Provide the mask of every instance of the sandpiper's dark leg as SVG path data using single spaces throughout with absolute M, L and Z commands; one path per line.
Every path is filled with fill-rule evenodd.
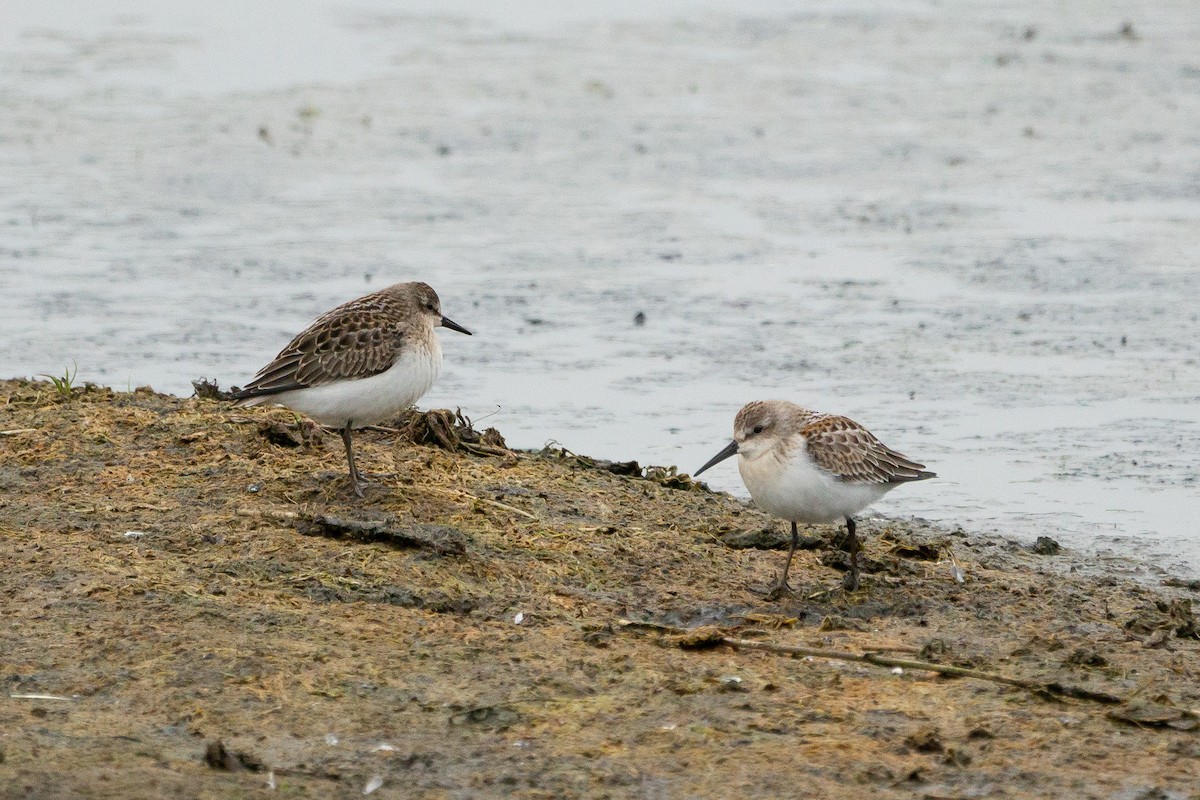
M 349 420 L 344 428 L 341 429 L 341 434 L 346 452 L 352 489 L 358 497 L 363 497 L 363 493 L 362 488 L 364 483 L 356 467 L 352 445 L 351 430 L 351 423 Z
M 793 556 L 798 546 L 798 532 L 797 523 L 793 521 L 791 524 L 791 542 L 786 563 L 783 573 L 779 582 L 768 594 L 768 599 L 777 599 L 784 596 L 790 595 L 792 591 L 787 581 L 788 573 Z
M 855 591 L 859 586 L 859 571 L 858 556 L 860 548 L 856 533 L 856 523 L 851 517 L 846 517 L 847 535 L 847 547 L 850 557 L 850 570 L 843 579 L 843 588 L 847 591 Z

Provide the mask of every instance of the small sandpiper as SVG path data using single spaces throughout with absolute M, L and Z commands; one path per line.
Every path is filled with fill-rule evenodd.
M 439 297 L 429 285 L 417 281 L 394 285 L 338 306 L 317 319 L 295 338 L 234 397 L 238 406 L 278 404 L 304 414 L 323 425 L 340 429 L 345 448 L 353 492 L 361 498 L 364 483 L 356 467 L 350 431 L 381 422 L 406 409 L 429 390 L 439 375 L 443 355 L 434 327 L 442 326 L 471 336 L 470 331 L 442 315 Z
M 901 484 L 937 477 L 921 465 L 887 447 L 861 425 L 846 417 L 819 413 L 786 401 L 753 401 L 739 410 L 734 423 L 734 440 L 698 470 L 695 476 L 737 453 L 739 472 L 756 505 L 771 515 L 791 522 L 791 545 L 781 579 L 768 595 L 772 600 L 791 593 L 787 582 L 788 570 L 798 543 L 797 523 L 818 524 L 845 520 L 851 568 L 842 582 L 847 591 L 855 591 L 859 586 L 858 541 L 853 516 Z

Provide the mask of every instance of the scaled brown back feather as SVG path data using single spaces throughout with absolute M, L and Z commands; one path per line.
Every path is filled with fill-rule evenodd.
M 924 466 L 889 448 L 863 427 L 849 418 L 833 415 L 819 415 L 800 429 L 806 441 L 809 453 L 818 466 L 847 483 L 870 484 L 904 483 L 936 477 L 935 473 L 924 470 Z
M 324 314 L 298 335 L 235 396 L 238 401 L 346 380 L 362 379 L 384 372 L 395 364 L 405 343 L 405 307 L 389 294 L 387 289 L 346 303 Z

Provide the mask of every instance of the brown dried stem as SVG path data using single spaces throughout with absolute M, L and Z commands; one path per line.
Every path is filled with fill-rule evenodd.
M 785 655 L 794 655 L 871 664 L 877 666 L 928 671 L 952 677 L 970 678 L 1022 688 L 1044 697 L 1058 698 L 1067 697 L 1107 704 L 1118 704 L 1126 701 L 1118 696 L 1077 686 L 1041 682 L 1002 675 L 964 667 L 890 656 L 877 652 L 856 653 L 795 645 L 784 645 L 720 635 L 715 631 L 707 637 L 697 636 L 698 632 L 659 624 L 619 620 L 618 625 L 625 629 L 651 630 L 663 633 L 690 636 L 684 643 L 689 647 L 722 644 L 738 649 L 757 650 Z

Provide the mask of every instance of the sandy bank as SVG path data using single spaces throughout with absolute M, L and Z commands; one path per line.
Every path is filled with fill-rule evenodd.
M 668 470 L 644 472 L 554 452 L 510 452 L 495 433 L 472 438 L 447 417 L 416 417 L 357 438 L 360 466 L 376 480 L 361 502 L 345 493 L 341 443 L 283 410 L 239 410 L 217 401 L 95 389 L 60 394 L 50 383 L 0 381 L 0 679 L 0 797 L 239 797 L 269 792 L 296 797 L 354 796 L 381 780 L 374 797 L 1195 797 L 1196 719 L 1183 710 L 1200 707 L 1200 633 L 1184 588 L 1155 587 L 1094 573 L 1068 552 L 1041 556 L 1008 541 L 909 523 L 865 519 L 865 588 L 852 596 L 820 592 L 836 584 L 843 564 L 825 529 L 813 529 L 793 568 L 798 598 L 769 604 L 759 594 L 783 563 L 783 529 L 727 495 L 713 494 Z M 975 669 L 1050 688 L 1042 691 L 923 670 L 732 648 L 720 636 Z M 619 623 L 623 619 L 679 628 L 714 626 L 698 637 Z

